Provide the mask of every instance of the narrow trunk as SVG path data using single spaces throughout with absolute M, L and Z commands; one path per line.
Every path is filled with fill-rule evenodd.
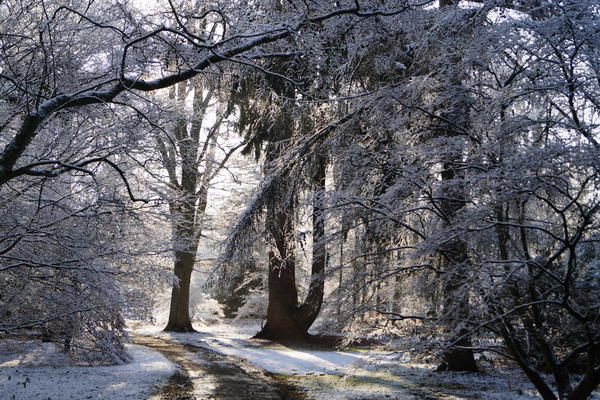
M 360 235 L 357 229 L 354 233 L 354 247 L 352 255 L 354 258 L 352 261 L 352 275 L 351 279 L 352 285 L 352 303 L 354 312 L 358 311 L 360 299 L 360 288 L 362 285 L 362 276 L 360 272 L 360 266 L 357 259 L 356 255 L 360 254 L 361 248 L 359 240 Z M 362 313 L 361 314 L 361 319 L 364 319 Z
M 195 260 L 195 253 L 177 251 L 174 268 L 174 272 L 179 281 L 179 285 L 173 285 L 170 308 L 169 320 L 167 325 L 164 330 L 174 332 L 194 332 L 191 322 L 189 312 L 189 300 L 191 276 Z
M 459 318 L 467 318 L 469 310 L 468 293 L 464 293 L 464 283 L 465 273 L 468 266 L 468 252 L 466 242 L 458 237 L 445 243 L 441 250 L 444 262 L 443 268 L 449 276 L 445 281 L 443 287 L 443 311 L 448 321 L 444 329 L 448 333 L 452 334 L 451 345 L 444 353 L 442 357 L 442 363 L 438 366 L 437 371 L 456 371 L 479 372 L 472 350 L 467 348 L 472 346 L 471 338 L 467 331 L 455 321 Z M 455 183 L 452 189 L 447 190 L 447 198 L 456 200 L 444 200 L 441 205 L 447 220 L 448 225 L 454 223 L 458 212 L 464 207 L 464 187 Z M 452 163 L 444 163 L 442 175 L 442 181 L 451 182 L 456 178 L 456 172 Z M 455 157 L 456 161 L 461 160 L 458 153 Z
M 346 239 L 343 234 L 340 240 L 339 261 L 338 282 L 338 286 L 337 309 L 337 313 L 338 323 L 342 323 L 342 308 L 343 290 L 344 276 L 343 272 L 344 264 L 344 243 Z
M 443 245 L 442 252 L 444 263 L 443 268 L 449 276 L 443 286 L 443 312 L 448 319 L 444 330 L 452 335 L 451 345 L 444 353 L 438 371 L 458 371 L 475 372 L 479 371 L 472 350 L 468 349 L 471 345 L 471 339 L 466 329 L 456 322 L 458 318 L 468 317 L 469 309 L 469 294 L 464 292 L 464 281 L 466 269 L 469 263 L 468 258 L 468 248 L 466 242 L 460 238 L 454 238 Z M 449 226 L 456 223 L 457 214 L 465 205 L 465 189 L 462 183 L 453 182 L 457 177 L 461 178 L 454 165 L 460 165 L 462 158 L 462 152 L 460 148 L 449 155 L 448 161 L 443 163 L 443 170 L 441 174 L 442 181 L 448 182 L 445 195 L 446 199 L 442 201 L 440 205 Z M 468 127 L 468 106 L 460 102 L 453 105 L 446 111 L 448 119 L 459 126 Z M 439 9 L 450 10 L 458 5 L 460 0 L 439 0 Z M 442 128 L 442 135 L 450 138 L 464 135 L 464 133 L 454 131 L 452 126 Z M 452 76 L 450 88 L 461 88 L 461 73 Z M 454 62 L 458 65 L 461 61 L 456 55 Z
M 528 364 L 525 352 L 514 337 L 514 331 L 508 322 L 505 322 L 501 333 L 505 343 L 517 363 L 533 385 L 534 385 L 544 400 L 557 400 L 557 398 L 553 392 L 538 372 Z

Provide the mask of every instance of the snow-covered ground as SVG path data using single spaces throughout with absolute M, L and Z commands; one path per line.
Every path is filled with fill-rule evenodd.
M 176 334 L 161 332 L 162 326 L 144 326 L 135 330 L 136 334 L 152 335 L 210 349 L 228 355 L 243 358 L 306 391 L 309 398 L 321 400 L 364 399 L 401 399 L 405 400 L 429 398 L 460 399 L 523 400 L 540 399 L 536 391 L 525 379 L 519 370 L 513 369 L 500 372 L 493 371 L 486 374 L 434 373 L 432 365 L 407 362 L 403 355 L 381 350 L 370 351 L 356 350 L 336 351 L 279 345 L 249 339 L 260 327 L 255 324 L 224 323 L 204 326 L 196 325 L 198 333 Z
M 195 327 L 200 331 L 197 333 L 185 334 L 161 332 L 161 327 L 149 326 L 136 330 L 136 334 L 152 335 L 175 340 L 179 342 L 195 345 L 210 349 L 226 355 L 248 359 L 251 363 L 272 373 L 288 375 L 318 373 L 339 375 L 343 375 L 352 370 L 355 363 L 370 357 L 368 352 L 348 351 L 300 350 L 272 343 L 267 346 L 248 340 L 255 331 L 251 326 L 243 326 L 211 325 L 213 326 Z
M 492 370 L 485 374 L 432 373 L 433 366 L 408 362 L 402 354 L 381 350 L 367 351 L 362 349 L 338 351 L 280 345 L 249 339 L 260 328 L 256 323 L 242 324 L 229 322 L 205 326 L 195 325 L 199 333 L 171 334 L 162 332 L 162 326 L 139 326 L 133 331 L 137 334 L 150 335 L 208 348 L 223 354 L 243 358 L 273 374 L 278 378 L 305 390 L 308 398 L 319 400 L 368 399 L 399 399 L 406 400 L 429 399 L 461 400 L 468 399 L 511 400 L 531 400 L 540 398 L 518 369 Z M 53 399 L 153 399 L 161 386 L 177 368 L 157 352 L 141 346 L 128 345 L 133 361 L 128 365 L 107 367 L 85 367 L 69 365 L 69 360 L 51 344 L 34 342 L 0 341 L 0 399 Z M 191 352 L 189 356 L 193 361 L 202 362 L 199 355 Z M 592 398 L 598 400 L 600 395 Z
M 158 392 L 159 387 L 175 372 L 176 366 L 167 360 L 158 352 L 141 346 L 127 345 L 128 350 L 133 360 L 127 365 L 91 367 L 70 365 L 70 360 L 51 343 L 25 342 L 4 339 L 0 344 L 0 400 L 22 400 L 39 399 L 43 400 L 84 399 L 104 399 L 108 400 L 127 399 L 148 399 Z

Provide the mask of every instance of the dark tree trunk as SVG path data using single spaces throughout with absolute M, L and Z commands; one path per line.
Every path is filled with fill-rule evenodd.
M 303 325 L 307 331 L 319 315 L 322 305 L 324 296 L 325 270 L 327 262 L 327 255 L 325 239 L 325 222 L 323 198 L 323 194 L 325 190 L 326 168 L 326 163 L 324 159 L 320 157 L 315 164 L 315 170 L 312 177 L 314 186 L 312 222 L 313 227 L 312 236 L 312 259 L 311 278 L 308 295 L 304 303 L 300 308 L 300 317 Z
M 267 213 L 267 226 L 277 250 L 269 252 L 269 268 L 268 283 L 269 293 L 266 325 L 255 337 L 259 338 L 282 341 L 302 339 L 308 336 L 299 319 L 298 297 L 295 279 L 295 262 L 293 244 L 293 228 L 291 210 L 275 209 L 271 206 Z
M 444 352 L 441 363 L 436 371 L 454 371 L 479 372 L 472 350 L 467 348 L 472 345 L 470 336 L 466 330 L 459 327 L 455 321 L 459 318 L 467 318 L 469 310 L 468 293 L 464 293 L 465 289 L 464 281 L 466 270 L 469 264 L 467 243 L 458 237 L 445 243 L 441 250 L 443 258 L 443 268 L 448 276 L 443 285 L 443 312 L 447 322 L 444 330 L 454 336 L 451 340 L 451 346 Z M 448 182 L 450 187 L 445 194 L 448 199 L 441 202 L 440 209 L 444 212 L 448 225 L 454 223 L 458 212 L 464 207 L 464 188 L 461 183 L 453 182 L 458 176 L 452 163 L 444 163 L 442 174 L 442 180 Z M 460 162 L 461 154 L 456 154 L 453 161 Z
M 190 285 L 193 268 L 195 261 L 195 253 L 177 251 L 174 268 L 174 272 L 179 281 L 177 285 L 173 284 L 170 308 L 169 319 L 164 331 L 179 332 L 193 332 L 194 330 L 192 326 L 189 311 Z
M 437 371 L 451 371 L 474 372 L 478 372 L 480 371 L 474 358 L 472 350 L 463 348 L 464 347 L 471 347 L 472 344 L 470 336 L 464 331 L 460 331 L 458 335 L 464 335 L 461 339 L 457 340 L 451 348 L 444 352 L 442 363 L 438 366 Z
M 450 339 L 452 345 L 443 354 L 441 363 L 436 371 L 452 371 L 475 372 L 479 371 L 472 349 L 467 349 L 472 346 L 471 337 L 467 330 L 459 327 L 456 318 L 468 318 L 469 303 L 468 298 L 468 293 L 464 293 L 464 273 L 468 265 L 467 245 L 462 239 L 456 239 L 447 243 L 443 250 L 445 263 L 444 268 L 450 276 L 443 284 L 443 312 L 448 321 L 443 329 L 454 336 Z
M 441 365 L 436 370 L 441 371 L 456 371 L 475 372 L 479 371 L 472 350 L 468 349 L 472 343 L 467 331 L 455 322 L 457 318 L 468 317 L 469 308 L 468 293 L 463 293 L 465 286 L 463 281 L 468 263 L 468 250 L 466 242 L 459 238 L 446 242 L 441 250 L 444 261 L 443 269 L 447 272 L 449 277 L 445 280 L 443 288 L 443 311 L 448 322 L 443 329 L 454 336 L 451 340 L 451 346 L 443 353 Z M 462 158 L 461 150 L 455 150 L 454 154 L 450 155 L 450 161 L 444 163 L 442 173 L 442 181 L 448 182 L 447 192 L 445 193 L 446 199 L 441 202 L 440 207 L 445 216 L 447 226 L 456 223 L 457 213 L 464 207 L 465 189 L 462 184 L 454 181 L 462 178 L 455 169 L 455 165 L 460 165 Z M 446 113 L 448 119 L 459 126 L 468 127 L 468 106 L 459 102 L 450 106 Z M 451 126 L 442 128 L 442 136 L 453 137 L 464 135 L 464 133 L 456 132 Z M 457 6 L 460 0 L 439 0 L 439 8 L 444 9 Z M 451 77 L 450 88 L 461 88 L 461 73 Z M 456 59 L 456 65 L 460 60 Z
M 312 179 L 315 186 L 315 194 L 313 198 L 313 246 L 311 279 L 307 297 L 303 305 L 298 305 L 298 296 L 295 277 L 293 211 L 291 206 L 286 209 L 268 210 L 267 215 L 267 225 L 276 247 L 277 251 L 269 253 L 269 299 L 266 324 L 263 329 L 254 337 L 280 341 L 291 341 L 309 339 L 308 330 L 318 316 L 322 306 L 324 293 L 324 274 L 327 261 L 326 247 L 324 241 L 325 230 L 322 198 L 320 194 L 325 188 L 325 176 L 326 164 L 324 159 L 318 159 Z
M 270 264 L 268 281 L 269 289 L 269 299 L 266 324 L 263 329 L 254 337 L 280 341 L 299 340 L 309 337 L 307 331 L 300 322 L 297 301 L 297 292 L 295 280 L 295 270 L 292 259 L 282 260 L 282 258 L 272 252 L 268 255 Z
M 338 277 L 338 287 L 337 308 L 337 314 L 338 322 L 341 323 L 342 321 L 342 313 L 343 283 L 344 279 L 343 268 L 339 266 Z M 339 265 L 342 266 L 344 265 L 344 243 L 346 239 L 344 236 L 342 236 L 339 243 L 340 247 L 339 252 Z

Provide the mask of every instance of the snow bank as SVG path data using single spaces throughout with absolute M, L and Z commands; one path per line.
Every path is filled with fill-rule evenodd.
M 104 399 L 108 400 L 127 399 L 146 399 L 157 393 L 160 387 L 176 370 L 176 366 L 155 351 L 141 346 L 127 345 L 127 349 L 132 357 L 132 362 L 126 365 L 94 367 L 75 366 L 69 365 L 69 360 L 50 343 L 4 341 L 0 343 L 0 399 L 13 400 L 41 399 L 45 400 L 82 399 Z

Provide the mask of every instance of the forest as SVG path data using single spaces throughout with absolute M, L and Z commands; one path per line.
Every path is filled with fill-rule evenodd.
M 0 0 L 0 399 L 441 399 L 600 400 L 600 0 Z

